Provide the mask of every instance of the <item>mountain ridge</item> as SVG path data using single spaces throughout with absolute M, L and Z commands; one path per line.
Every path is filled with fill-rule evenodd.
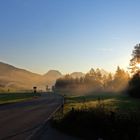
M 50 70 L 48 74 L 43 75 L 35 73 L 32 72 L 24 69 L 18 68 L 9 64 L 2 62 L 0 62 L 0 89 L 4 88 L 7 89 L 12 89 L 25 90 L 32 89 L 33 86 L 37 86 L 41 89 L 45 89 L 45 85 L 52 86 L 55 82 L 58 77 L 59 74 L 59 76 L 63 75 L 58 71 L 54 70 Z M 53 73 L 53 72 L 55 72 L 54 76 Z M 50 72 L 51 74 L 51 75 L 49 74 Z M 56 74 L 57 76 L 55 76 Z
M 33 86 L 37 86 L 39 90 L 45 90 L 46 86 L 52 87 L 55 83 L 57 79 L 62 77 L 64 76 L 60 71 L 56 70 L 50 70 L 46 73 L 42 75 L 37 73 L 32 72 L 25 69 L 19 68 L 9 64 L 2 62 L 0 62 L 0 91 L 5 90 L 10 90 L 8 89 L 17 90 L 32 90 L 32 89 Z M 85 75 L 85 74 L 81 72 L 72 72 L 74 73 L 70 73 L 70 76 L 74 78 L 78 78 L 86 76 Z M 100 69 L 102 73 L 102 74 L 106 75 L 107 73 L 104 69 Z

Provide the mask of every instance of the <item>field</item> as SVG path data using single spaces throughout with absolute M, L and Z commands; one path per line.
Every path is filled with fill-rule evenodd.
M 41 95 L 38 93 L 34 94 L 36 93 L 0 93 L 0 104 L 12 103 L 17 102 L 23 101 L 35 98 Z
M 96 95 L 71 97 L 66 97 L 65 99 L 65 103 L 63 113 L 60 118 L 60 113 L 54 117 L 52 121 L 52 125 L 59 130 L 69 134 L 72 135 L 79 137 L 83 139 L 91 139 L 91 138 L 96 140 L 101 137 L 104 140 L 135 140 L 139 140 L 140 138 L 140 111 L 139 113 L 140 107 L 140 100 L 129 97 L 125 95 L 109 94 L 96 94 Z
M 106 108 L 113 110 L 119 110 L 117 109 L 124 111 L 135 111 L 140 109 L 140 101 L 139 99 L 135 99 L 130 97 L 126 95 L 108 94 L 94 94 L 96 95 L 82 96 L 76 96 L 66 97 L 65 100 L 65 104 L 64 111 L 67 112 L 71 110 L 72 108 L 79 109 L 86 108 L 90 108 L 98 106 L 98 104 L 101 104 Z

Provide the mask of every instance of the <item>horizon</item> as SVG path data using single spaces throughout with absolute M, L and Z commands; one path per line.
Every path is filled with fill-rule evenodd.
M 72 0 L 68 1 L 62 0 L 56 1 L 58 0 L 38 0 L 22 1 L 14 0 L 12 1 L 9 0 L 5 1 L 0 1 L 0 15 L 1 19 L 0 26 L 0 61 L 10 64 L 14 66 L 28 70 L 35 73 L 42 74 L 51 69 L 58 70 L 63 73 L 81 72 L 86 73 L 92 68 L 96 69 L 97 68 L 103 69 L 110 72 L 115 72 L 118 65 L 119 66 L 127 71 L 132 52 L 134 46 L 139 43 L 139 27 L 140 21 L 138 18 L 140 14 L 140 10 L 139 7 L 140 1 L 136 0 L 135 2 L 131 0 L 126 1 L 96 0 L 95 1 L 89 0 Z
M 20 67 L 10 64 L 9 63 L 0 61 L 0 63 L 8 65 L 22 70 L 26 70 L 27 71 L 35 74 L 44 75 L 48 73 L 50 71 L 58 71 L 59 72 L 63 75 L 71 74 L 76 72 L 80 73 L 79 72 L 84 74 L 88 73 L 91 69 L 95 69 L 94 70 L 98 69 L 98 67 L 96 68 L 90 68 L 87 72 L 83 72 L 79 70 L 80 71 L 73 71 L 69 73 L 64 73 L 62 72 L 58 69 L 50 69 L 48 70 L 44 73 L 38 73 L 30 70 L 26 68 Z M 105 70 L 107 69 L 100 68 L 99 69 L 104 71 L 108 73 L 110 73 L 110 71 Z M 116 72 L 111 72 L 113 74 Z M 117 66 L 116 69 L 117 71 Z M 120 66 L 120 68 L 121 68 L 121 67 Z

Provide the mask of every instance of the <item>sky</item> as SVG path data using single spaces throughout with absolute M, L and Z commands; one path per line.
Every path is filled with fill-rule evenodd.
M 45 73 L 52 68 L 60 71 L 63 73 L 70 73 L 74 71 L 88 72 L 92 68 L 102 68 L 113 73 L 118 65 L 127 70 L 134 46 L 139 43 L 140 39 L 140 0 L 0 0 L 0 61 L 41 74 Z

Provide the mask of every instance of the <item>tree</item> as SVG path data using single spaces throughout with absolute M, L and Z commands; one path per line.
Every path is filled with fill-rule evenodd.
M 118 66 L 116 72 L 114 76 L 113 85 L 114 91 L 119 91 L 124 90 L 128 83 L 129 79 L 129 74 L 122 69 Z
M 133 97 L 140 98 L 140 71 L 136 73 L 129 82 L 128 90 L 128 94 Z
M 133 74 L 137 73 L 140 69 L 140 44 L 137 44 L 134 48 L 134 49 L 132 53 L 132 59 L 130 61 L 130 65 L 129 63 L 130 67 L 129 68 L 131 73 Z
M 113 76 L 110 72 L 106 77 L 105 74 L 103 78 L 104 82 L 104 87 L 105 91 L 113 91 L 113 79 L 114 81 Z

